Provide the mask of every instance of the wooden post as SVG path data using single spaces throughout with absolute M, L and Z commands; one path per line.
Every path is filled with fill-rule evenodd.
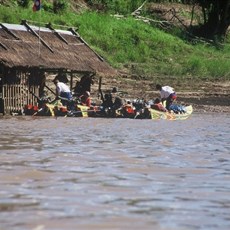
M 104 98 L 101 88 L 102 81 L 102 77 L 99 78 L 98 92 L 98 98 L 102 98 L 101 99 L 104 103 Z
M 70 89 L 72 92 L 73 86 L 73 75 L 71 71 L 70 76 Z

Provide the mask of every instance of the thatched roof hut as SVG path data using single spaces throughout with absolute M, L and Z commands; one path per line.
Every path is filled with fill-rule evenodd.
M 88 45 L 75 30 L 71 28 L 68 30 L 56 30 L 49 24 L 45 27 L 30 26 L 26 21 L 22 21 L 21 25 L 10 24 L 4 23 L 0 23 L 0 113 L 10 113 L 13 111 L 21 110 L 25 103 L 37 103 L 35 95 L 39 97 L 44 79 L 45 72 L 58 73 L 68 73 L 71 77 L 70 83 L 72 84 L 72 78 L 73 74 L 93 74 L 99 76 L 107 76 L 107 77 L 116 75 L 116 70 L 112 68 L 109 64 Z
M 14 67 L 21 68 L 43 68 L 49 70 L 57 70 L 62 69 L 77 72 L 94 72 L 103 75 L 115 75 L 115 70 L 108 65 L 103 58 L 96 54 L 80 36 L 80 35 L 71 28 L 67 31 L 61 30 L 55 30 L 49 25 L 45 28 L 40 28 L 36 26 L 29 26 L 26 21 L 22 21 L 22 25 L 0 24 L 0 64 L 10 68 Z

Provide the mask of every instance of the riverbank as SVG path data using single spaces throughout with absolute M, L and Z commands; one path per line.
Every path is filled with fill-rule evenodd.
M 141 98 L 148 100 L 153 99 L 159 96 L 159 92 L 155 90 L 155 86 L 158 82 L 163 85 L 169 85 L 175 88 L 178 96 L 177 102 L 180 104 L 189 105 L 191 104 L 196 112 L 207 112 L 230 113 L 230 82 L 229 80 L 218 82 L 220 81 L 209 81 L 194 79 L 187 79 L 183 80 L 174 78 L 167 78 L 163 79 L 157 77 L 152 80 L 145 79 L 145 80 L 138 79 L 138 76 L 130 76 L 132 77 L 122 76 L 124 77 L 103 78 L 102 83 L 102 88 L 103 92 L 108 92 L 111 88 L 116 86 L 121 96 L 125 99 L 130 100 L 134 99 Z M 93 86 L 95 92 L 97 86 Z M 93 91 L 92 96 L 95 96 Z
M 103 94 L 110 92 L 113 87 L 117 87 L 119 95 L 126 100 L 142 99 L 149 100 L 159 97 L 159 92 L 154 88 L 157 83 L 164 85 L 169 85 L 173 87 L 177 93 L 177 103 L 185 105 L 192 105 L 195 112 L 206 113 L 204 112 L 226 113 L 230 113 L 230 80 L 213 81 L 207 80 L 201 80 L 197 78 L 188 78 L 183 79 L 175 77 L 164 76 L 164 77 L 154 76 L 151 80 L 141 76 L 125 74 L 124 72 L 118 71 L 120 73 L 116 76 L 112 77 L 102 77 L 101 86 Z M 92 101 L 99 105 L 101 102 L 98 97 L 99 77 L 96 77 L 93 84 L 91 88 L 91 95 Z M 47 77 L 47 85 L 55 92 L 55 86 L 52 81 L 55 77 L 55 75 L 51 75 Z M 54 100 L 54 95 L 48 91 L 49 96 Z M 73 85 L 77 84 L 74 79 Z

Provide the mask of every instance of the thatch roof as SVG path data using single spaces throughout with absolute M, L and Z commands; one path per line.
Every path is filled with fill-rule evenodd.
M 94 52 L 80 36 L 80 35 L 71 29 L 67 31 L 61 30 L 54 30 L 51 26 L 47 26 L 47 28 L 40 28 L 36 26 L 30 26 L 24 21 L 22 25 L 8 24 L 4 23 L 0 24 L 0 64 L 10 68 L 14 67 L 21 68 L 43 68 L 49 70 L 53 69 L 58 70 L 62 69 L 75 72 L 93 72 L 102 75 L 115 75 L 116 71 L 106 63 L 104 59 Z

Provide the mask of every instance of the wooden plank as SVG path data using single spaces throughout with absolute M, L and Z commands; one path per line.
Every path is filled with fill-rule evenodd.
M 6 85 L 6 108 L 8 114 L 9 112 L 9 92 L 8 85 Z
M 12 106 L 12 110 L 15 110 L 15 103 L 14 90 L 14 85 L 12 85 L 11 88 L 11 96 Z
M 2 46 L 6 51 L 7 49 L 7 48 L 1 41 L 0 44 L 1 48 Z
M 17 40 L 21 40 L 20 39 L 16 34 L 11 31 L 5 26 L 1 23 L 0 24 L 0 25 L 3 29 Z
M 18 111 L 19 109 L 19 100 L 18 89 L 18 85 L 16 85 L 15 90 L 15 95 L 17 99 L 16 103 L 16 107 Z

